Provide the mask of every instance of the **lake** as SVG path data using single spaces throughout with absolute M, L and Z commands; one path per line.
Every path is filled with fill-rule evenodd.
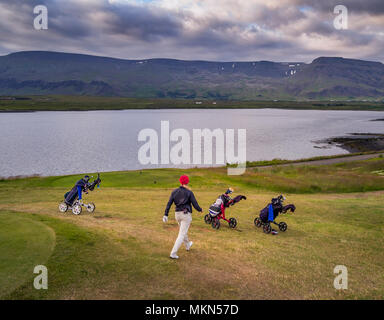
M 184 128 L 191 132 L 195 129 L 247 129 L 247 160 L 295 159 L 348 153 L 339 147 L 333 146 L 327 149 L 315 148 L 317 141 L 336 136 L 342 136 L 349 133 L 384 133 L 383 122 L 370 120 L 383 118 L 383 113 L 371 111 L 347 111 L 289 110 L 271 109 L 221 110 L 213 109 L 211 110 L 133 110 L 111 111 L 61 112 L 0 113 L 0 176 L 5 177 L 21 175 L 56 175 L 103 171 L 133 170 L 155 167 L 171 167 L 175 165 L 143 166 L 138 160 L 138 151 L 143 142 L 138 142 L 138 133 L 145 128 L 152 128 L 159 132 L 161 120 L 169 121 L 171 129 Z

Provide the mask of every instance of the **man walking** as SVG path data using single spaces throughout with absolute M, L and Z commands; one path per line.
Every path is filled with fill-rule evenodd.
M 168 220 L 168 216 L 170 208 L 174 202 L 176 207 L 175 218 L 179 225 L 179 233 L 172 250 L 169 258 L 178 259 L 177 252 L 183 242 L 188 252 L 194 242 L 189 241 L 188 234 L 188 230 L 190 225 L 192 221 L 192 208 L 191 203 L 198 212 L 202 212 L 202 210 L 198 204 L 192 191 L 188 188 L 189 179 L 187 175 L 182 175 L 179 179 L 181 186 L 173 191 L 171 195 L 165 210 L 163 221 L 165 224 Z

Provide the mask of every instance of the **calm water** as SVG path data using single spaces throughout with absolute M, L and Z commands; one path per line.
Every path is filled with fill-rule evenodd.
M 101 171 L 129 170 L 144 168 L 137 159 L 138 149 L 143 143 L 137 141 L 139 131 L 144 128 L 153 128 L 160 133 L 160 120 L 170 121 L 170 129 L 184 128 L 192 133 L 192 129 L 217 128 L 232 129 L 247 128 L 247 160 L 269 160 L 274 158 L 295 159 L 315 156 L 347 153 L 339 148 L 321 149 L 315 148 L 315 141 L 334 136 L 339 136 L 354 132 L 384 133 L 383 121 L 372 122 L 368 120 L 383 118 L 383 113 L 359 111 L 300 111 L 290 110 L 261 109 L 257 110 L 135 110 L 113 111 L 63 112 L 11 113 L 0 114 L 0 176 L 30 175 L 34 174 L 55 175 Z

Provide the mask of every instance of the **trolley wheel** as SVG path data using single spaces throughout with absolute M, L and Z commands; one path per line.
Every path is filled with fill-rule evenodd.
M 212 224 L 212 228 L 217 229 L 221 228 L 220 227 L 220 220 L 216 218 L 214 219 L 213 220 L 211 226 Z
M 260 228 L 262 226 L 262 222 L 261 221 L 257 216 L 254 221 L 255 226 Z
M 86 206 L 87 211 L 91 213 L 92 213 L 94 212 L 96 208 L 95 204 L 91 202 L 92 203 L 90 203 L 87 205 Z
M 204 217 L 204 220 L 206 224 L 211 224 L 212 223 L 212 219 L 210 215 L 208 214 L 207 213 Z
M 263 228 L 264 233 L 269 234 L 272 230 L 272 228 L 270 224 L 268 223 L 264 225 Z
M 285 232 L 287 229 L 287 224 L 284 222 L 280 222 L 278 226 L 279 226 L 280 231 Z
M 63 203 L 60 203 L 58 207 L 60 212 L 64 213 L 68 210 L 68 206 L 65 202 L 61 202 Z
M 230 218 L 229 221 L 229 227 L 231 228 L 235 228 L 237 225 L 237 220 L 234 218 Z
M 77 204 L 73 206 L 72 210 L 73 214 L 78 215 L 80 215 L 82 211 L 82 208 L 80 204 Z

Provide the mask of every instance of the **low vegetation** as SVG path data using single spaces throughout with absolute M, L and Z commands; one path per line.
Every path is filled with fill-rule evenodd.
M 262 167 L 267 166 L 282 165 L 295 164 L 299 164 L 303 162 L 312 162 L 320 160 L 337 159 L 341 157 L 340 155 L 333 155 L 329 156 L 318 156 L 309 158 L 293 160 L 279 159 L 268 160 L 258 161 L 247 161 L 246 165 L 248 168 L 251 167 Z M 349 153 L 341 156 L 344 158 L 352 157 L 360 155 L 365 155 L 374 154 L 378 152 L 376 151 L 367 151 L 365 152 Z M 228 165 L 228 167 L 232 167 L 237 166 L 237 164 L 235 165 Z
M 361 110 L 384 111 L 384 101 L 344 101 L 340 102 L 314 101 L 254 101 L 234 101 L 228 100 L 200 99 L 147 99 L 131 98 L 109 97 L 75 96 L 44 96 L 36 95 L 34 96 L 6 96 L 0 97 L 0 112 L 50 111 L 72 111 L 105 110 L 140 109 L 227 109 L 253 108 L 251 109 L 266 108 L 295 109 L 304 110 L 308 109 L 329 110 Z
M 63 214 L 58 212 L 57 205 L 79 176 L 38 177 L 0 181 L 0 250 L 3 260 L 0 269 L 1 289 L 0 298 L 5 299 L 272 299 L 381 299 L 384 295 L 384 255 L 383 251 L 384 207 L 381 201 L 384 195 L 383 158 L 375 158 L 370 160 L 323 166 L 295 166 L 263 168 L 249 168 L 244 176 L 227 176 L 225 168 L 180 170 L 170 169 L 103 173 L 102 187 L 86 196 L 86 200 L 96 202 L 96 212 L 76 216 L 69 212 Z M 195 243 L 191 251 L 179 250 L 180 259 L 176 262 L 168 258 L 178 227 L 172 216 L 168 224 L 163 224 L 161 220 L 166 202 L 181 173 L 187 173 L 191 179 L 191 186 L 204 210 L 229 186 L 235 187 L 235 194 L 244 194 L 248 198 L 228 210 L 228 216 L 237 217 L 238 227 L 233 230 L 223 223 L 221 229 L 215 230 L 204 223 L 202 214 L 194 212 L 190 236 Z M 270 199 L 280 193 L 285 193 L 288 202 L 297 205 L 296 213 L 279 217 L 277 221 L 287 221 L 288 230 L 275 236 L 265 234 L 254 226 L 253 220 Z M 33 267 L 37 264 L 47 265 L 49 272 L 49 290 L 33 290 Z M 340 264 L 347 266 L 349 273 L 348 290 L 338 291 L 333 288 L 334 267 Z

